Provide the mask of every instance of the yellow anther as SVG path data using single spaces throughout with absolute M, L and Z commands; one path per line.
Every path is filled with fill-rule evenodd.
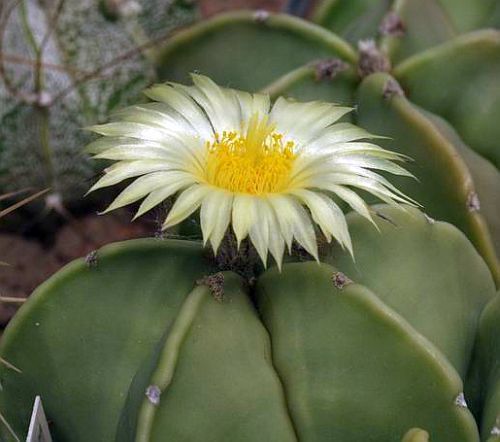
M 269 124 L 267 117 L 261 118 L 255 113 L 248 122 L 246 131 L 240 133 L 223 131 L 221 138 L 216 132 L 213 140 L 206 143 L 208 154 L 208 160 L 205 180 L 211 184 L 234 192 L 254 194 L 262 194 L 278 192 L 286 188 L 293 162 L 296 156 L 294 152 L 294 141 L 283 142 L 283 135 L 274 131 L 274 126 Z

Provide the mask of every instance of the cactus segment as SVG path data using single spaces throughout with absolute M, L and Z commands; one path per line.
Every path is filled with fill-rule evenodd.
M 482 416 L 481 431 L 482 440 L 486 442 L 496 442 L 500 440 L 500 328 L 500 292 L 487 306 L 481 318 L 478 339 L 478 357 L 480 374 L 484 388 L 482 392 L 483 410 Z
M 476 29 L 490 27 L 500 27 L 500 3 L 496 0 L 484 0 L 480 1 L 460 0 L 438 0 L 452 20 L 454 26 L 460 33 L 469 32 Z
M 337 57 L 347 62 L 356 63 L 357 56 L 353 48 L 338 37 L 317 25 L 283 14 L 265 14 L 249 11 L 240 11 L 220 15 L 176 34 L 164 45 L 158 60 L 159 78 L 187 83 L 189 73 L 197 71 L 210 77 L 220 85 L 251 91 L 257 91 L 279 77 L 290 71 L 314 60 Z
M 488 269 L 484 262 L 460 231 L 448 223 L 432 222 L 419 210 L 408 207 L 405 211 L 387 206 L 373 206 L 378 232 L 371 224 L 352 213 L 348 215 L 348 224 L 353 236 L 353 243 L 356 253 L 354 262 L 348 253 L 335 253 L 334 264 L 350 278 L 368 287 L 376 293 L 383 302 L 403 317 L 420 333 L 435 345 L 447 358 L 461 377 L 465 377 L 470 359 L 481 312 L 487 303 L 495 294 L 495 286 Z
M 343 71 L 333 74 L 328 74 L 328 65 L 332 66 L 332 60 L 323 60 L 312 65 L 310 64 L 296 69 L 284 75 L 262 89 L 261 92 L 269 94 L 273 100 L 280 96 L 291 97 L 303 101 L 310 101 L 317 100 L 329 102 L 334 102 L 341 105 L 353 105 L 354 93 L 357 86 L 358 80 L 353 68 L 347 65 Z M 349 114 L 343 117 L 343 120 L 351 120 L 351 115 Z
M 368 77 L 364 80 L 358 92 L 358 112 L 357 124 L 373 133 L 391 137 L 387 140 L 379 139 L 379 144 L 388 149 L 407 155 L 414 160 L 404 167 L 415 175 L 419 181 L 403 180 L 395 176 L 392 183 L 399 189 L 421 203 L 427 213 L 433 218 L 452 223 L 465 233 L 486 261 L 496 281 L 500 283 L 500 269 L 486 224 L 480 213 L 471 206 L 471 195 L 475 194 L 471 175 L 465 163 L 460 157 L 453 146 L 424 114 L 399 93 L 393 93 L 388 87 L 395 82 L 389 75 L 379 73 Z
M 89 441 L 114 441 L 116 429 L 130 383 L 142 362 L 151 355 L 165 331 L 173 321 L 187 294 L 192 290 L 195 280 L 210 272 L 210 266 L 204 263 L 201 246 L 195 243 L 177 241 L 139 240 L 109 246 L 99 251 L 96 266 L 90 267 L 82 260 L 73 262 L 39 288 L 12 321 L 2 339 L 1 352 L 3 356 L 22 370 L 21 374 L 0 367 L 3 389 L 0 398 L 0 408 L 19 435 L 25 438 L 34 397 L 41 394 L 47 417 L 56 421 L 51 430 L 55 440 Z
M 500 169 L 500 150 L 497 143 L 500 138 L 500 89 L 497 82 L 500 77 L 500 30 L 483 30 L 458 37 L 446 43 L 411 57 L 394 68 L 394 74 L 413 102 L 443 117 L 453 125 L 465 143 L 485 157 L 491 160 L 496 167 Z
M 479 441 L 476 425 L 468 409 L 454 404 L 462 389 L 462 384 L 457 373 L 437 348 L 424 338 L 401 317 L 364 286 L 352 283 L 336 289 L 332 280 L 335 269 L 328 265 L 309 262 L 284 265 L 281 275 L 276 269 L 268 270 L 258 281 L 256 292 L 258 307 L 265 325 L 270 332 L 274 364 L 283 382 L 291 413 L 300 440 L 359 442 L 369 433 L 371 440 L 383 442 L 400 440 L 411 427 L 425 428 L 429 432 L 431 440 L 462 442 Z
M 397 17 L 401 22 L 402 31 L 394 33 L 388 28 L 380 38 L 380 46 L 382 50 L 388 54 L 393 64 L 397 63 L 405 58 L 428 48 L 443 43 L 457 35 L 449 18 L 437 0 L 396 0 L 391 11 L 393 17 Z
M 460 138 L 451 125 L 441 118 L 428 112 L 426 112 L 427 117 L 431 119 L 440 132 L 452 143 L 460 155 L 466 163 L 474 182 L 480 204 L 480 211 L 486 221 L 498 258 L 500 255 L 500 218 L 498 215 L 500 212 L 500 171 L 488 161 L 467 146 Z
M 282 386 L 271 363 L 269 337 L 247 295 L 247 290 L 241 278 L 231 273 L 224 273 L 223 302 L 217 302 L 206 287 L 199 287 L 191 293 L 195 295 L 194 306 L 183 306 L 181 313 L 169 332 L 162 349 L 165 359 L 159 361 L 154 372 L 147 385 L 158 385 L 162 393 L 158 406 L 153 404 L 144 396 L 145 387 L 140 393 L 144 400 L 134 441 L 178 441 L 182 440 L 216 442 L 226 440 L 246 442 L 263 440 L 273 442 L 297 441 L 288 413 Z M 175 342 L 175 336 L 184 333 L 183 342 Z M 187 311 L 190 316 L 183 324 L 182 314 Z M 147 409 L 153 412 L 148 425 L 147 420 Z M 173 354 L 178 354 L 177 362 L 171 361 Z M 117 441 L 127 441 L 122 436 Z
M 355 44 L 361 39 L 374 38 L 377 36 L 379 24 L 391 4 L 391 0 L 327 0 L 318 3 L 318 7 L 314 12 L 312 18 L 313 21 L 340 35 L 348 41 Z

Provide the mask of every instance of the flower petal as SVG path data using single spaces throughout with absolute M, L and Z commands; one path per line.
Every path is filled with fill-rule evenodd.
M 284 98 L 280 97 L 275 103 L 271 111 L 270 116 L 271 122 L 276 123 L 276 128 L 277 132 L 282 133 L 286 138 L 298 141 L 303 145 L 312 141 L 321 135 L 325 129 L 353 109 L 352 108 L 340 107 L 327 103 L 319 102 L 299 103 L 290 101 Z
M 182 192 L 174 204 L 167 217 L 162 227 L 162 231 L 181 222 L 198 209 L 202 201 L 210 192 L 211 188 L 205 185 L 193 185 Z
M 267 266 L 267 258 L 269 239 L 269 226 L 267 206 L 264 200 L 259 197 L 255 197 L 252 202 L 254 206 L 256 216 L 250 228 L 249 233 L 250 239 L 263 263 L 266 268 Z
M 105 213 L 135 202 L 158 188 L 167 186 L 178 180 L 178 176 L 176 172 L 154 172 L 143 176 L 137 179 L 122 191 L 103 213 Z
M 215 255 L 226 232 L 230 222 L 231 216 L 233 198 L 233 194 L 213 187 L 202 203 L 200 213 L 200 221 L 204 243 L 206 243 L 209 239 Z
M 161 203 L 180 190 L 194 184 L 194 179 L 191 175 L 184 172 L 177 171 L 173 171 L 172 174 L 175 178 L 172 177 L 172 182 L 158 189 L 151 192 L 143 201 L 133 219 L 137 218 Z
M 333 237 L 337 240 L 342 247 L 346 247 L 352 255 L 352 244 L 344 214 L 337 204 L 329 197 L 321 193 L 311 191 L 304 189 L 299 189 L 291 192 L 291 194 L 296 196 L 309 208 L 313 220 L 318 224 L 328 241 Z
M 161 171 L 174 170 L 175 166 L 168 162 L 164 162 L 155 160 L 139 160 L 141 161 L 119 162 L 117 163 L 107 169 L 105 174 L 98 182 L 94 184 L 88 192 L 94 191 L 100 188 L 107 187 L 118 183 L 126 179 L 154 172 Z
M 250 227 L 253 223 L 256 216 L 254 202 L 253 204 L 254 197 L 246 194 L 236 194 L 233 201 L 232 218 L 232 225 L 237 241 L 238 249 L 241 243 L 241 242 L 248 234 Z
M 213 130 L 209 121 L 203 111 L 195 101 L 178 85 L 169 82 L 169 84 L 155 85 L 144 91 L 145 95 L 154 100 L 167 104 L 188 122 L 200 135 L 204 139 L 210 139 L 213 135 Z

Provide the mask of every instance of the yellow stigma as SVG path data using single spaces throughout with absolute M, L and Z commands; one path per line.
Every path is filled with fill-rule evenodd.
M 295 158 L 293 141 L 284 142 L 282 134 L 276 133 L 273 125 L 269 125 L 267 116 L 261 118 L 255 113 L 250 119 L 245 133 L 231 132 L 216 133 L 213 141 L 207 141 L 206 145 L 208 152 L 206 175 L 207 182 L 213 185 L 233 192 L 255 194 L 277 193 L 285 189 L 287 185 L 292 165 Z

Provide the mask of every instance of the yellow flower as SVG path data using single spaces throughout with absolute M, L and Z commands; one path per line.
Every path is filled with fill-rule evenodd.
M 409 176 L 408 172 L 393 162 L 402 158 L 399 154 L 383 149 L 365 140 L 373 137 L 364 130 L 349 123 L 336 122 L 352 109 L 322 102 L 301 103 L 280 98 L 271 106 L 269 96 L 221 88 L 206 76 L 192 75 L 194 87 L 171 83 L 153 86 L 144 93 L 155 102 L 129 107 L 117 113 L 113 122 L 91 127 L 93 131 L 104 136 L 87 147 L 98 158 L 116 161 L 90 191 L 113 185 L 130 178 L 136 178 L 115 200 L 106 211 L 112 210 L 142 199 L 136 218 L 174 194 L 178 196 L 163 225 L 164 229 L 180 223 L 200 207 L 200 221 L 204 242 L 210 241 L 215 254 L 230 224 L 239 244 L 248 235 L 265 265 L 269 251 L 280 267 L 286 245 L 290 249 L 293 239 L 318 260 L 317 244 L 313 222 L 317 224 L 328 241 L 334 238 L 352 253 L 352 246 L 344 214 L 331 197 L 336 196 L 365 217 L 371 219 L 367 205 L 353 188 L 369 192 L 387 203 L 396 204 L 413 202 L 374 170 Z

